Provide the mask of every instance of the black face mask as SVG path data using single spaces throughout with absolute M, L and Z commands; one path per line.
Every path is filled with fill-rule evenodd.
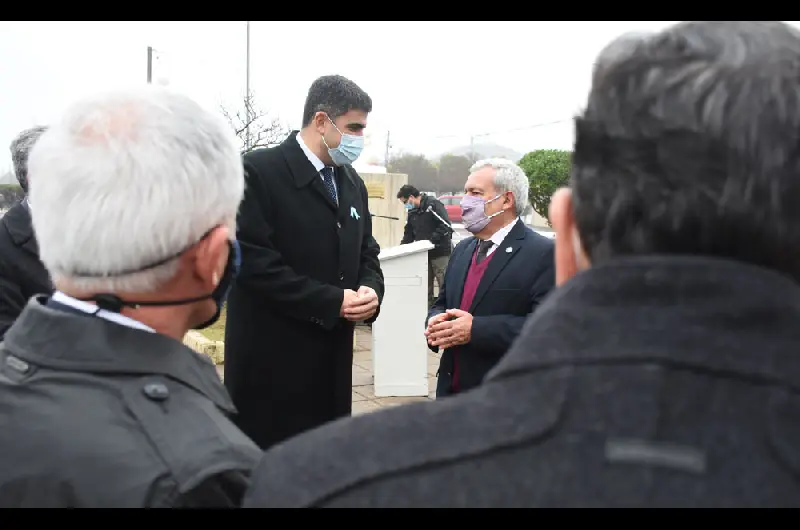
M 95 302 L 99 309 L 119 313 L 126 307 L 135 309 L 139 307 L 149 306 L 154 307 L 192 304 L 203 300 L 210 299 L 214 300 L 217 308 L 213 316 L 201 324 L 193 327 L 193 329 L 201 329 L 209 327 L 218 321 L 225 301 L 241 266 L 241 252 L 238 240 L 229 241 L 230 251 L 223 275 L 213 292 L 207 295 L 188 299 L 172 301 L 140 301 L 132 302 L 123 300 L 114 294 L 106 293 L 99 294 L 80 300 Z M 147 270 L 163 264 L 179 256 L 186 250 L 157 263 L 135 271 L 127 271 L 123 274 Z M 209 235 L 205 234 L 201 240 Z
M 227 262 L 220 281 L 209 297 L 214 300 L 216 306 L 216 310 L 213 316 L 205 322 L 199 325 L 194 327 L 194 329 L 203 329 L 211 326 L 219 320 L 222 308 L 226 300 L 235 279 L 239 272 L 241 265 L 241 252 L 239 244 L 237 240 L 229 241 L 230 246 L 230 250 Z

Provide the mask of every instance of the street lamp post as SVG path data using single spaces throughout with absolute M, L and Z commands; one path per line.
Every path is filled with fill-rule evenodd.
M 153 48 L 149 46 L 147 48 L 147 83 L 150 84 L 152 83 L 152 77 L 153 55 Z
M 250 150 L 250 133 L 251 111 L 252 103 L 250 99 L 250 21 L 246 21 L 246 85 L 245 108 L 246 129 L 245 136 L 245 143 L 246 149 Z

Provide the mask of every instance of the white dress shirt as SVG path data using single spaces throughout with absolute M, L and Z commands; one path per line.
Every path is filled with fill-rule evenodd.
M 96 305 L 74 298 L 60 291 L 56 291 L 52 296 L 53 301 L 61 304 L 66 305 L 86 313 L 127 327 L 155 333 L 154 329 L 138 321 L 118 313 L 106 311 L 101 309 L 99 311 Z
M 489 239 L 493 244 L 489 249 L 486 255 L 486 257 L 490 256 L 503 242 L 513 228 L 519 220 L 519 217 L 516 220 L 510 223 L 499 230 L 492 235 Z
M 303 151 L 309 160 L 315 168 L 324 182 L 324 178 L 321 173 L 322 170 L 326 165 L 310 150 L 301 137 L 299 133 L 296 136 L 297 141 Z M 334 190 L 338 197 L 338 191 L 335 179 L 332 179 Z

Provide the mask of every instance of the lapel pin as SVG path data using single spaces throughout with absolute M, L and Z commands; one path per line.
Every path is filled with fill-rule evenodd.
M 360 216 L 356 210 L 355 207 L 351 207 L 351 217 L 352 217 L 357 220 L 359 220 Z
M 505 251 L 507 252 L 505 253 L 511 253 L 512 251 L 512 247 L 507 247 Z

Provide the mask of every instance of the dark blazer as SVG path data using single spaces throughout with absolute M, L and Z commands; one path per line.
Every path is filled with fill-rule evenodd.
M 516 343 L 478 389 L 439 401 L 402 406 L 340 421 L 300 437 L 266 453 L 254 474 L 246 507 L 800 507 L 800 299 L 800 286 L 793 280 L 760 267 L 713 259 L 653 257 L 623 260 L 591 268 L 554 291 L 529 320 Z
M 20 202 L 11 208 L 0 220 L 0 341 L 4 337 L 5 333 L 18 317 L 30 298 L 37 294 L 52 294 L 53 288 L 49 274 L 40 260 L 37 242 L 33 231 L 30 211 L 26 203 Z
M 437 396 L 442 397 L 451 394 L 454 354 L 458 356 L 459 391 L 464 391 L 479 385 L 483 378 L 505 353 L 519 334 L 526 319 L 537 307 L 554 286 L 555 279 L 553 242 L 527 227 L 519 219 L 499 247 L 495 249 L 468 312 L 474 316 L 469 344 L 445 350 L 441 358 L 437 386 Z M 460 307 L 466 277 L 477 246 L 477 238 L 471 237 L 460 242 L 454 250 L 449 262 L 442 288 L 426 320 L 449 309 Z
M 327 193 L 321 178 L 300 147 L 293 132 L 279 147 L 253 151 L 244 156 L 247 188 L 239 211 L 237 232 L 242 251 L 242 267 L 228 298 L 225 343 L 225 383 L 238 410 L 235 423 L 262 448 L 351 412 L 352 386 L 352 357 L 354 325 L 339 316 L 344 288 L 357 290 L 360 285 L 370 286 L 383 299 L 383 278 L 378 259 L 379 247 L 373 236 L 366 185 L 351 166 L 336 168 L 339 207 Z

